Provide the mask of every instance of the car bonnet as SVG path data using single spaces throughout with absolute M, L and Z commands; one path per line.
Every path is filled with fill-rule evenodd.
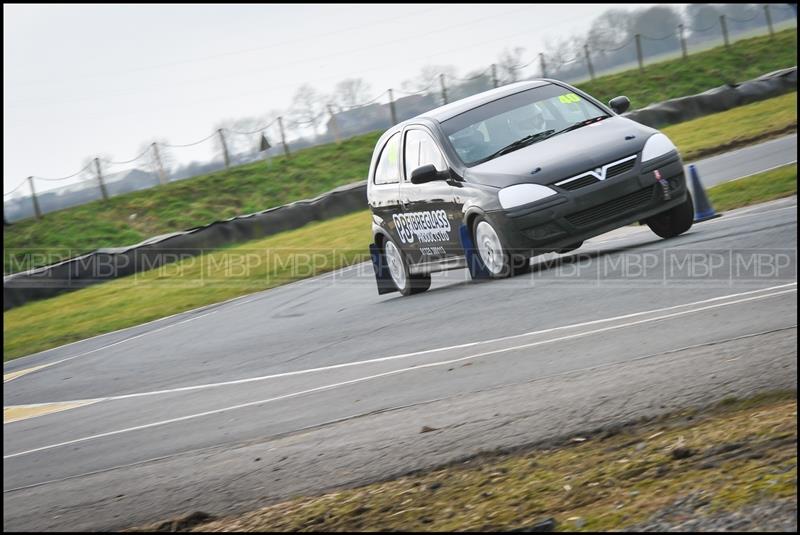
M 552 137 L 493 159 L 468 169 L 465 174 L 467 181 L 489 186 L 502 187 L 522 183 L 550 184 L 640 152 L 645 142 L 656 130 L 619 116 L 615 116 L 590 125 Z

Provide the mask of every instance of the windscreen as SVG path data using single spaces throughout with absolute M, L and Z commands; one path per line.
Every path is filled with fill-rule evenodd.
M 514 142 L 551 131 L 555 133 L 570 127 L 608 114 L 596 105 L 566 88 L 553 84 L 548 84 L 501 98 L 458 115 L 441 123 L 443 130 L 461 160 L 468 166 L 480 163 Z

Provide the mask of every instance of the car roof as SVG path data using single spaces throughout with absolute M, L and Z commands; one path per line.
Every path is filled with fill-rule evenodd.
M 550 80 L 538 79 L 534 80 L 512 83 L 504 86 L 479 93 L 439 107 L 421 114 L 405 122 L 426 118 L 441 122 L 445 121 L 462 113 L 498 99 L 515 93 L 549 84 Z

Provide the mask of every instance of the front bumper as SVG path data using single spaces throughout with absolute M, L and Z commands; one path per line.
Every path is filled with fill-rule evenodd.
M 486 213 L 487 217 L 500 229 L 509 251 L 527 255 L 543 253 L 564 248 L 630 223 L 643 220 L 685 202 L 687 190 L 683 164 L 677 152 L 669 154 L 642 164 L 638 160 L 634 167 L 621 175 L 570 191 L 557 188 L 559 194 L 519 208 Z M 664 188 L 656 177 L 656 169 L 669 187 Z

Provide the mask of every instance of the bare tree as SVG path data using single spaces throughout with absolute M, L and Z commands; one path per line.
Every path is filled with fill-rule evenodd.
M 444 74 L 446 83 L 452 83 L 458 74 L 454 66 L 448 65 L 427 65 L 422 68 L 419 76 L 414 80 L 406 80 L 400 85 L 405 91 L 414 92 L 423 92 L 421 91 L 435 92 L 439 90 L 439 80 L 441 75 Z
M 631 38 L 632 17 L 629 11 L 621 9 L 611 9 L 601 14 L 594 20 L 588 33 L 586 41 L 591 51 L 596 54 L 603 54 L 618 48 L 625 43 Z
M 728 18 L 728 23 L 731 29 L 735 31 L 758 27 L 764 24 L 764 16 L 761 5 L 749 3 L 729 3 L 720 5 L 721 10 Z
M 468 72 L 457 85 L 448 84 L 448 94 L 455 100 L 463 98 L 493 88 L 493 80 L 491 72 L 488 69 L 484 68 Z
M 676 9 L 668 5 L 660 5 L 642 9 L 638 9 L 632 12 L 631 34 L 640 34 L 649 38 L 646 49 L 646 53 L 653 54 L 674 50 L 679 46 L 677 32 L 678 26 L 682 21 L 680 14 Z
M 334 103 L 341 109 L 347 109 L 361 104 L 370 99 L 370 94 L 371 90 L 370 85 L 361 78 L 348 78 L 337 83 L 334 89 Z
M 499 57 L 497 63 L 498 73 L 501 83 L 509 83 L 518 81 L 521 74 L 521 67 L 524 63 L 523 58 L 525 51 L 524 47 L 514 47 L 513 49 L 505 48 Z
M 547 39 L 545 43 L 545 51 L 548 73 L 550 76 L 569 66 L 577 60 L 581 59 L 583 42 L 578 36 L 569 36 L 553 40 Z
M 685 8 L 684 15 L 689 33 L 694 34 L 698 33 L 702 34 L 701 30 L 708 28 L 712 28 L 718 24 L 720 13 L 719 5 L 705 4 L 690 4 Z
M 309 84 L 304 84 L 298 88 L 294 96 L 290 112 L 293 119 L 300 130 L 311 127 L 314 134 L 316 135 L 319 125 L 324 122 L 325 99 L 322 95 Z

